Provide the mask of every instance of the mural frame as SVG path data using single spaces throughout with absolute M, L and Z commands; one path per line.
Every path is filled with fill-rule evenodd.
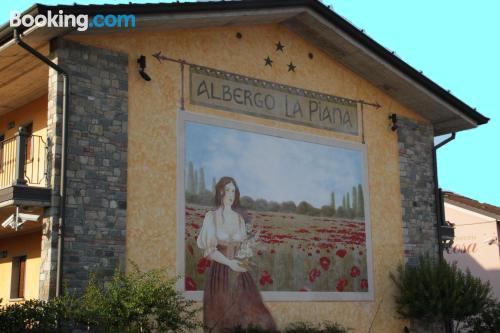
M 372 252 L 370 201 L 370 195 L 368 177 L 368 167 L 367 148 L 365 144 L 288 130 L 280 129 L 249 122 L 230 120 L 217 116 L 178 110 L 177 115 L 177 158 L 176 187 L 177 202 L 176 221 L 177 227 L 176 250 L 176 274 L 180 277 L 176 284 L 177 289 L 188 299 L 201 302 L 203 298 L 203 291 L 186 291 L 184 278 L 185 270 L 185 192 L 185 122 L 191 122 L 227 128 L 287 139 L 359 151 L 362 155 L 363 180 L 365 188 L 364 210 L 365 214 L 366 253 L 367 263 L 368 291 L 364 292 L 340 292 L 334 291 L 330 292 L 312 291 L 307 292 L 295 291 L 260 291 L 264 301 L 374 301 L 373 261 Z

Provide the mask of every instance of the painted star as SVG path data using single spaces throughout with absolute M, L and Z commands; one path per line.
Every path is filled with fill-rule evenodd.
M 294 62 L 290 62 L 290 64 L 288 64 L 288 69 L 289 73 L 290 71 L 295 72 L 296 66 L 292 63 Z
M 280 51 L 283 52 L 285 46 L 282 44 L 281 43 L 279 40 L 278 43 L 274 44 L 276 45 L 276 51 Z
M 268 55 L 267 58 L 263 59 L 265 60 L 265 66 L 269 66 L 272 67 L 273 60 L 271 60 L 271 59 Z

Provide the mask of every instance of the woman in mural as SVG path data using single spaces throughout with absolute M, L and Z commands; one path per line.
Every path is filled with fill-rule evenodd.
M 216 333 L 228 332 L 232 329 L 239 326 L 245 328 L 251 325 L 258 326 L 271 330 L 277 330 L 274 321 L 270 313 L 263 303 L 260 293 L 250 274 L 239 259 L 243 259 L 252 253 L 242 253 L 241 245 L 248 238 L 244 219 L 236 210 L 239 205 L 239 190 L 234 179 L 230 177 L 222 177 L 215 187 L 215 201 L 216 209 L 208 212 L 205 216 L 201 230 L 197 240 L 198 247 L 204 251 L 204 256 L 213 261 L 205 281 L 203 305 L 204 324 L 207 332 Z

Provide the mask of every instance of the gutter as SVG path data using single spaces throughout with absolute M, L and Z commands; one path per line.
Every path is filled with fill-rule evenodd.
M 443 253 L 443 249 L 441 243 L 441 226 L 444 225 L 445 220 L 444 215 L 444 201 L 442 191 L 439 187 L 438 175 L 437 168 L 437 149 L 445 145 L 455 139 L 457 133 L 453 132 L 450 137 L 444 140 L 437 145 L 433 146 L 433 168 L 434 182 L 435 202 L 437 223 L 438 243 L 438 256 L 440 261 L 444 260 Z
M 31 54 L 52 68 L 57 71 L 57 73 L 63 76 L 63 90 L 62 121 L 63 125 L 62 136 L 62 146 L 60 170 L 59 201 L 59 211 L 57 241 L 57 255 L 56 278 L 56 291 L 55 296 L 57 297 L 61 295 L 62 283 L 62 262 L 63 240 L 63 234 L 65 218 L 66 194 L 66 167 L 65 169 L 67 152 L 67 112 L 69 104 L 68 94 L 69 90 L 69 76 L 67 72 L 59 66 L 30 46 L 22 41 L 21 36 L 16 28 L 13 33 L 16 44 L 23 48 Z
M 438 176 L 437 167 L 437 149 L 445 145 L 455 139 L 457 133 L 453 132 L 450 137 L 444 140 L 437 145 L 433 146 L 433 168 L 434 180 L 435 202 L 437 223 L 438 247 L 438 257 L 440 262 L 444 261 L 443 248 L 441 240 L 442 236 L 441 231 L 441 226 L 445 225 L 444 203 L 444 199 L 441 188 L 439 188 Z M 453 323 L 450 321 L 445 321 L 445 329 L 446 333 L 453 333 Z

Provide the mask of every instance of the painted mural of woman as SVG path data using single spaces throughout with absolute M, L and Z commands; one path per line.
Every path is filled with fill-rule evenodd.
M 216 209 L 208 212 L 205 216 L 201 230 L 197 240 L 198 247 L 204 251 L 204 256 L 212 260 L 212 264 L 205 279 L 203 302 L 203 320 L 206 332 L 217 333 L 226 333 L 239 326 L 245 328 L 251 325 L 258 326 L 270 330 L 276 330 L 276 325 L 270 313 L 262 301 L 261 295 L 252 277 L 240 260 L 252 255 L 250 250 L 244 251 L 241 246 L 247 238 L 247 231 L 243 217 L 237 211 L 240 195 L 238 187 L 234 179 L 230 177 L 222 177 L 215 186 L 215 201 Z

